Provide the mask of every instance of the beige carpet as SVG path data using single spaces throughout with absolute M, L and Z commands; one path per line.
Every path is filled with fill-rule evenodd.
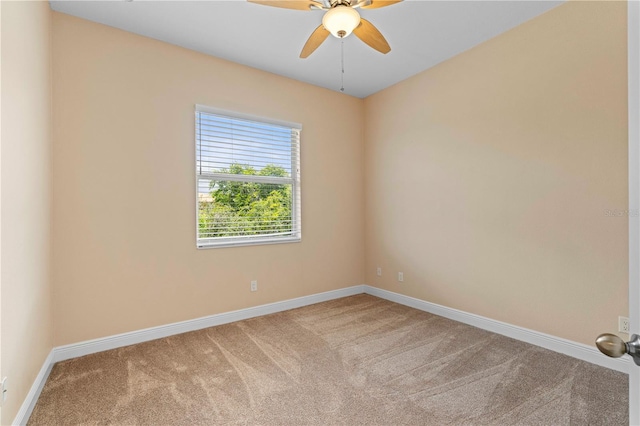
M 628 420 L 627 376 L 623 374 L 446 319 L 364 294 L 131 346 L 58 363 L 54 367 L 30 419 L 29 425 L 100 424 L 194 425 L 238 424 L 250 425 L 626 425 Z

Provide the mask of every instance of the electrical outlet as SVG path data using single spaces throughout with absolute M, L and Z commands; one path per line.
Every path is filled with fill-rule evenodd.
M 7 397 L 8 390 L 7 387 L 7 377 L 4 377 L 0 382 L 0 390 L 1 394 L 0 401 L 0 405 L 2 405 L 2 403 L 6 401 Z
M 398 280 L 399 282 L 403 282 L 404 280 L 403 272 L 398 272 Z
M 629 318 L 625 317 L 619 316 L 619 332 L 624 333 L 629 333 Z
M 250 290 L 253 292 L 257 291 L 257 280 L 252 280 L 251 283 Z
M 382 276 L 382 269 L 381 267 L 377 267 L 377 276 Z

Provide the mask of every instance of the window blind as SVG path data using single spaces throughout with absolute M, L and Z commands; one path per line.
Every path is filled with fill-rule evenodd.
M 257 119 L 243 115 L 214 110 L 204 107 L 196 106 L 196 170 L 197 192 L 197 246 L 201 248 L 221 246 L 299 241 L 301 237 L 300 174 L 300 140 L 301 126 L 293 124 Z

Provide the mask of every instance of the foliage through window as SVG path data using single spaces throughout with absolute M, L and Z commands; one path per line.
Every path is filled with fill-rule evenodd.
M 299 241 L 301 237 L 300 208 L 299 153 L 300 125 L 256 119 L 247 116 L 214 110 L 206 107 L 196 106 L 196 166 L 198 223 L 197 234 L 197 247 L 205 247 Z

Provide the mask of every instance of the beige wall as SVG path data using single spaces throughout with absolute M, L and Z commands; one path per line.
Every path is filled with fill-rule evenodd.
M 568 3 L 412 78 L 365 99 L 365 153 L 366 283 L 443 305 L 590 345 L 599 333 L 617 330 L 617 316 L 627 314 L 627 217 L 606 217 L 605 210 L 625 211 L 627 207 L 626 2 Z M 396 282 L 396 271 L 404 271 L 404 283 Z M 378 265 L 384 269 L 381 279 L 374 274 Z
M 51 129 L 51 50 L 50 42 L 51 13 L 47 2 L 2 2 L 2 34 L 1 67 L 2 86 L 1 103 L 2 139 L 1 168 L 1 251 L 2 255 L 1 282 L 2 303 L 1 307 L 2 375 L 9 378 L 8 398 L 3 407 L 0 423 L 7 424 L 12 422 L 52 346 L 50 267 Z
M 59 13 L 53 13 L 54 138 L 53 267 L 54 345 L 61 345 L 360 284 L 364 283 L 363 212 L 363 101 L 333 92 Z M 302 189 L 303 239 L 302 243 L 200 250 L 195 249 L 194 104 L 302 123 Z M 248 291 L 251 279 L 258 279 L 258 293 Z
M 1 107 L 2 103 L 0 98 L 0 380 L 2 377 L 2 362 L 1 364 L 2 357 L 2 328 L 2 287 L 2 252 L 1 250 L 2 246 L 1 242 L 2 228 L 2 198 L 1 194 L 2 182 L 1 176 L 2 164 L 1 158 L 2 146 L 2 111 Z M 1 47 L 2 43 L 2 7 L 0 3 L 0 95 L 2 91 L 1 53 L 2 51 Z M 0 424 L 2 424 L 2 408 L 0 405 Z
M 567 4 L 366 100 L 362 118 L 362 101 L 65 15 L 54 13 L 54 285 L 55 345 L 59 345 L 353 285 L 363 282 L 590 345 L 598 332 L 617 329 L 616 317 L 627 313 L 627 234 L 625 217 L 607 217 L 605 212 L 626 210 L 626 27 L 624 3 Z M 195 103 L 303 123 L 303 200 L 304 240 L 302 244 L 205 250 L 194 249 L 193 162 L 193 107 Z M 366 207 L 363 211 L 363 142 L 366 138 Z M 257 294 L 247 291 L 251 278 L 260 281 Z M 396 271 L 405 272 L 404 285 L 395 280 Z M 384 268 L 383 278 L 374 276 L 377 265 Z M 362 251 L 366 252 L 366 276 L 363 272 Z M 366 221 L 366 245 L 360 222 Z

